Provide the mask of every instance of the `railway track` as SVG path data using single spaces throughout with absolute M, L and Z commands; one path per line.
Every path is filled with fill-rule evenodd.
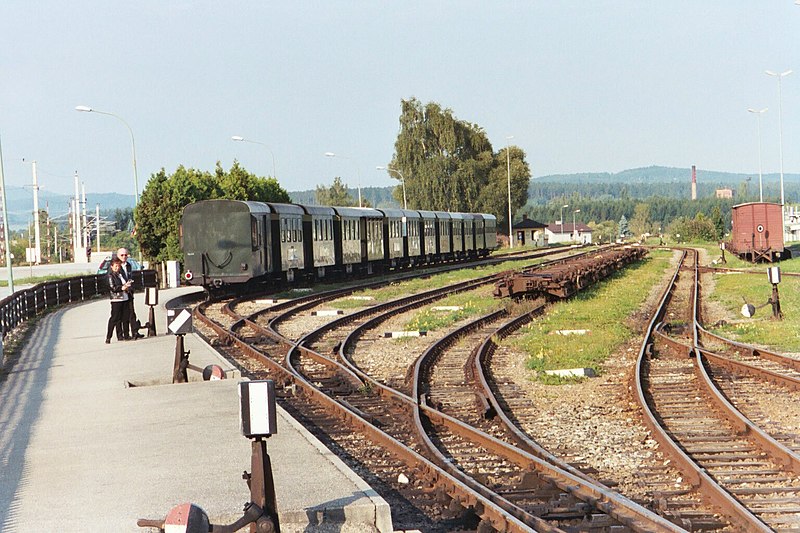
M 308 335 L 299 335 L 286 326 L 293 316 L 343 296 L 317 295 L 277 305 L 246 318 L 251 303 L 228 303 L 219 338 L 233 345 L 243 342 L 270 361 L 262 366 L 280 384 L 286 408 L 315 427 L 322 438 L 346 455 L 365 458 L 350 462 L 372 484 L 383 485 L 384 494 L 415 505 L 397 505 L 407 516 L 395 519 L 427 531 L 462 529 L 514 531 L 591 529 L 664 530 L 673 526 L 667 522 L 645 526 L 625 511 L 599 512 L 613 508 L 613 477 L 600 486 L 577 457 L 548 452 L 526 433 L 525 401 L 510 380 L 498 379 L 492 365 L 508 355 L 498 343 L 542 310 L 533 302 L 525 310 L 505 310 L 466 325 L 465 332 L 452 332 L 418 359 L 418 377 L 412 380 L 409 371 L 376 376 L 368 367 L 369 344 L 379 342 L 376 328 L 398 314 L 428 304 L 443 296 L 428 295 L 429 300 L 392 303 L 393 311 L 373 310 L 358 318 L 338 318 Z M 645 403 L 645 416 L 664 449 L 673 448 L 668 466 L 655 464 L 644 469 L 649 500 L 636 499 L 688 530 L 790 530 L 800 528 L 800 487 L 792 457 L 798 449 L 797 424 L 780 423 L 758 403 L 765 387 L 780 394 L 797 387 L 798 360 L 724 340 L 699 327 L 697 258 L 688 253 L 687 264 L 677 270 L 648 329 L 637 366 L 637 396 Z M 711 400 L 736 404 L 747 417 L 727 414 Z M 700 385 L 706 380 L 721 387 L 721 392 L 709 392 Z M 307 401 L 320 391 L 327 393 L 326 400 Z M 541 473 L 557 464 L 560 474 Z M 410 355 L 406 355 L 398 368 L 407 368 Z M 674 465 L 683 472 L 675 482 Z M 768 451 L 770 439 L 777 444 L 776 450 Z M 331 415 L 333 405 L 345 411 Z M 416 422 L 409 421 L 408 412 L 415 412 Z M 476 290 L 478 283 L 458 290 Z
M 437 461 L 421 457 L 426 450 L 424 433 L 409 431 L 407 420 L 411 411 L 425 410 L 425 418 L 468 434 L 467 441 L 486 439 L 481 433 L 434 410 L 419 405 L 410 397 L 377 382 L 370 382 L 353 370 L 343 355 L 352 332 L 343 340 L 338 340 L 341 362 L 308 347 L 309 341 L 322 338 L 324 333 L 319 330 L 299 339 L 287 339 L 276 334 L 276 326 L 284 319 L 273 311 L 250 318 L 238 317 L 227 328 L 211 325 L 222 338 L 257 357 L 284 386 L 282 390 L 288 403 L 293 394 L 304 397 L 299 401 L 304 405 L 312 398 L 318 405 L 344 407 L 331 417 L 324 408 L 304 410 L 303 416 L 313 418 L 319 428 L 331 428 L 327 433 L 342 436 L 342 417 L 359 430 L 343 432 L 350 436 L 358 434 L 388 448 L 377 456 L 386 462 L 386 457 L 403 457 L 404 468 L 392 463 L 388 480 L 398 469 L 425 474 L 416 478 L 414 488 L 427 496 L 436 495 L 436 505 L 425 513 L 459 515 L 462 525 L 474 521 L 478 530 L 490 528 L 502 531 L 559 530 L 562 525 L 571 528 L 593 517 L 596 528 L 617 527 L 622 524 L 633 530 L 664 530 L 671 525 L 645 513 L 635 517 L 618 514 L 618 518 L 607 518 L 611 513 L 598 511 L 599 506 L 608 510 L 614 506 L 606 501 L 620 498 L 612 494 L 597 495 L 597 488 L 584 479 L 567 472 L 553 473 L 537 503 L 531 503 L 529 512 L 516 504 L 498 505 L 499 498 L 474 480 L 466 486 L 457 470 L 447 469 L 447 460 L 440 466 Z M 543 481 L 535 469 L 554 468 L 533 456 L 510 446 L 506 452 L 524 469 L 517 471 L 517 485 L 506 491 L 507 495 L 533 493 L 524 484 L 534 482 L 541 492 Z M 534 511 L 542 513 L 545 508 L 551 511 L 551 521 L 537 517 Z M 391 304 L 396 308 L 421 304 L 409 301 Z M 430 301 L 440 296 L 424 294 L 415 300 Z M 310 298 L 305 304 L 292 306 L 296 310 L 314 304 Z M 659 526 L 643 525 L 654 518 Z M 225 313 L 233 313 L 231 304 L 226 304 Z M 577 503 L 576 493 L 584 498 L 583 503 Z M 340 321 L 353 321 L 354 317 L 343 317 Z M 555 508 L 561 509 L 564 514 L 556 516 Z M 554 501 L 562 501 L 559 508 Z
M 662 304 L 650 324 L 637 367 L 637 394 L 647 421 L 657 439 L 683 471 L 687 480 L 736 528 L 753 532 L 800 528 L 800 508 L 796 505 L 800 494 L 800 480 L 798 464 L 791 451 L 741 414 L 715 385 L 708 370 L 709 352 L 699 347 L 699 279 L 696 250 L 685 252 L 683 268 L 678 271 L 662 300 Z M 686 502 L 684 512 L 699 513 L 701 503 L 693 499 Z

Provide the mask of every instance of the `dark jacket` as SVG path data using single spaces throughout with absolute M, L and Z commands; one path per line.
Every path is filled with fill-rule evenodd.
M 132 269 L 132 265 L 127 261 L 121 264 L 121 271 L 124 277 L 132 282 L 131 286 L 127 290 L 128 294 L 132 297 L 134 293 L 133 285 Z
M 112 270 L 109 270 L 107 275 L 110 292 L 110 296 L 111 300 L 119 301 L 124 300 L 123 282 L 118 274 L 114 273 Z

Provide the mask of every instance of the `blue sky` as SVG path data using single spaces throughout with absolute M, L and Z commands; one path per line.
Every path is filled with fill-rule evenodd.
M 761 120 L 763 172 L 778 172 L 778 84 L 763 71 L 796 70 L 782 81 L 784 170 L 800 172 L 800 7 L 793 0 L 526 2 L 495 1 L 307 2 L 141 0 L 134 2 L 4 0 L 0 5 L 0 125 L 6 184 L 21 185 L 31 181 L 30 160 L 38 160 L 40 185 L 53 192 L 71 192 L 75 170 L 89 192 L 134 193 L 130 137 L 123 124 L 112 117 L 74 111 L 78 104 L 123 116 L 134 132 L 140 187 L 161 167 L 171 173 L 179 164 L 211 171 L 218 160 L 227 168 L 236 159 L 257 175 L 271 174 L 273 153 L 278 181 L 289 191 L 311 189 L 340 175 L 351 186 L 383 186 L 398 183 L 374 168 L 391 160 L 402 99 L 413 97 L 447 106 L 459 118 L 482 126 L 496 149 L 510 141 L 524 149 L 534 176 L 578 172 L 613 172 L 642 166 L 661 165 L 758 174 L 757 120 L 746 108 L 770 108 Z M 232 142 L 236 134 L 268 145 Z M 332 151 L 348 159 L 323 157 Z

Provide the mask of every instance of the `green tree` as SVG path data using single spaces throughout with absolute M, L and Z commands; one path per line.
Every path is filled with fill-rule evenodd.
M 619 233 L 618 234 L 620 238 L 625 239 L 630 233 L 627 219 L 623 213 L 620 219 L 618 225 L 618 229 Z
M 530 169 L 525 159 L 524 151 L 516 146 L 510 146 L 499 151 L 493 158 L 492 165 L 487 183 L 481 188 L 477 210 L 494 214 L 498 217 L 498 227 L 508 228 L 508 207 L 509 173 L 510 167 L 511 193 L 511 204 L 513 213 L 519 213 L 521 207 L 527 202 L 528 194 L 528 186 L 531 174 Z
M 682 217 L 677 218 L 668 226 L 668 232 L 677 242 L 698 241 L 715 241 L 715 229 L 711 220 L 706 217 L 700 212 L 694 218 Z
M 615 241 L 619 233 L 618 225 L 615 221 L 607 220 L 599 223 L 591 222 L 587 224 L 592 230 L 592 242 L 599 244 L 603 242 L 611 242 Z
M 650 205 L 647 203 L 638 203 L 634 208 L 634 214 L 629 223 L 629 229 L 632 234 L 637 237 L 646 233 L 650 233 L 652 223 L 650 217 Z
M 484 211 L 497 215 L 500 227 L 507 226 L 508 200 L 508 181 L 507 158 L 505 149 L 495 154 L 485 132 L 479 126 L 456 118 L 451 110 L 432 102 L 424 105 L 414 98 L 401 101 L 400 130 L 397 137 L 391 167 L 400 171 L 405 179 L 406 198 L 409 208 L 469 212 Z M 517 147 L 510 147 L 511 168 L 512 210 L 517 211 L 526 203 L 530 172 L 523 151 Z M 402 206 L 402 187 L 398 186 L 394 193 L 395 198 Z M 394 178 L 400 180 L 400 173 L 389 173 Z
M 171 259 L 183 260 L 180 248 L 179 226 L 183 208 L 187 205 L 196 201 L 220 198 L 285 203 L 290 201 L 288 193 L 282 188 L 274 178 L 259 178 L 243 169 L 236 161 L 230 170 L 225 172 L 217 162 L 214 173 L 179 166 L 173 174 L 167 175 L 164 169 L 152 175 L 143 192 L 135 212 L 136 225 L 135 234 L 145 258 L 152 261 L 161 261 Z
M 351 195 L 349 189 L 342 181 L 340 177 L 335 177 L 331 186 L 327 187 L 320 185 L 316 186 L 315 197 L 317 204 L 327 206 L 353 207 L 358 205 L 358 200 Z
M 714 206 L 712 209 L 710 219 L 714 227 L 714 238 L 719 241 L 723 239 L 725 232 L 725 223 L 721 213 L 721 210 L 719 206 Z

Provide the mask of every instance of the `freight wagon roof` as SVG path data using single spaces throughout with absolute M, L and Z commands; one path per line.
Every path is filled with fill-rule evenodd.
M 778 203 L 766 202 L 745 202 L 747 203 L 738 204 L 731 207 L 735 209 L 746 206 L 762 205 L 769 206 L 774 206 L 779 207 L 782 205 Z

